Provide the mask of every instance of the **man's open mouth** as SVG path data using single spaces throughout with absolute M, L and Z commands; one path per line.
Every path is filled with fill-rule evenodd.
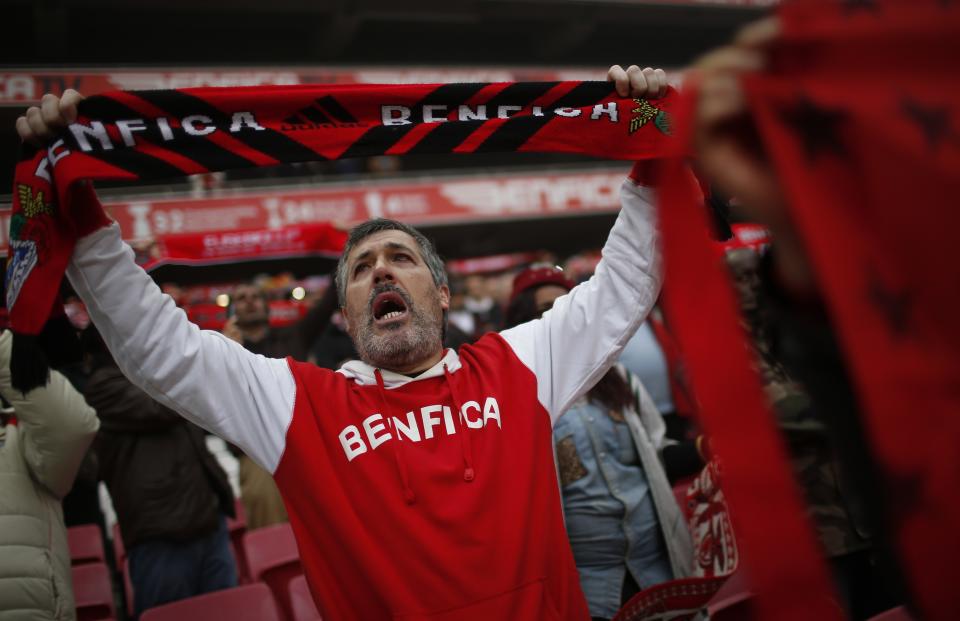
M 406 316 L 408 311 L 406 302 L 402 296 L 396 291 L 389 291 L 378 294 L 374 299 L 372 305 L 373 317 L 376 323 L 386 323 L 396 321 Z

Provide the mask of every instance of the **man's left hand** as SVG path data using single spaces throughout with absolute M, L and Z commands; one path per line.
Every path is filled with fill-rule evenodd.
M 659 68 L 655 69 L 649 67 L 641 69 L 636 65 L 629 66 L 626 70 L 618 65 L 613 65 L 608 71 L 607 80 L 614 83 L 617 93 L 622 97 L 645 98 L 653 98 L 662 97 L 666 94 L 668 85 L 667 78 L 664 70 Z

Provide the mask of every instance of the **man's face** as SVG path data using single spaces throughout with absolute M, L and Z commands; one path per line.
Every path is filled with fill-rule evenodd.
M 403 231 L 389 230 L 375 233 L 365 238 L 353 248 L 347 260 L 346 277 L 346 302 L 343 311 L 349 333 L 362 360 L 373 366 L 401 372 L 411 369 L 442 349 L 443 311 L 449 308 L 449 289 L 445 286 L 437 287 L 414 239 Z
M 231 302 L 233 306 L 233 311 L 236 317 L 238 326 L 242 327 L 250 327 L 265 324 L 268 320 L 268 309 L 264 295 L 259 289 L 251 285 L 240 285 L 234 291 Z

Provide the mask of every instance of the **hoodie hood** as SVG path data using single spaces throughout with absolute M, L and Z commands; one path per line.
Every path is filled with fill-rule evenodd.
M 413 377 L 383 369 L 379 369 L 385 388 L 389 390 L 400 387 L 410 382 L 444 376 L 445 369 L 452 373 L 457 371 L 462 367 L 456 350 L 447 348 L 444 357 L 430 368 Z M 377 368 L 359 360 L 354 360 L 343 365 L 337 372 L 351 379 L 364 386 L 377 384 L 376 374 Z

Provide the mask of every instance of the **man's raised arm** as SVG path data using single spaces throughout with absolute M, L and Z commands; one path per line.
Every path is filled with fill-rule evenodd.
M 67 274 L 123 373 L 150 396 L 204 428 L 241 447 L 251 457 L 272 472 L 278 464 L 293 411 L 295 384 L 287 362 L 254 355 L 220 334 L 198 329 L 134 262 L 133 251 L 121 241 L 119 227 L 109 222 L 89 184 L 79 183 L 73 187 L 73 209 L 84 211 L 84 230 L 75 250 Z M 39 107 L 31 107 L 15 124 L 23 141 L 41 146 L 77 118 L 77 105 L 84 97 L 69 89 L 60 97 L 45 94 Z
M 590 389 L 616 361 L 626 343 L 646 317 L 659 295 L 661 271 L 657 240 L 653 191 L 648 187 L 652 179 L 654 162 L 637 163 L 621 190 L 621 211 L 606 243 L 594 276 L 555 301 L 553 307 L 539 319 L 512 328 L 501 333 L 521 360 L 536 375 L 539 399 L 554 421 L 576 400 Z M 641 98 L 663 97 L 667 89 L 666 75 L 659 69 L 612 66 L 607 79 L 614 83 L 619 96 Z
M 661 267 L 658 248 L 652 190 L 639 184 L 635 177 L 643 176 L 645 165 L 639 163 L 621 188 L 621 211 L 602 252 L 602 258 L 593 277 L 555 300 L 553 307 L 539 319 L 514 327 L 501 333 L 519 358 L 536 375 L 539 399 L 554 421 L 575 401 L 592 387 L 617 360 L 624 346 L 647 316 L 659 295 Z

